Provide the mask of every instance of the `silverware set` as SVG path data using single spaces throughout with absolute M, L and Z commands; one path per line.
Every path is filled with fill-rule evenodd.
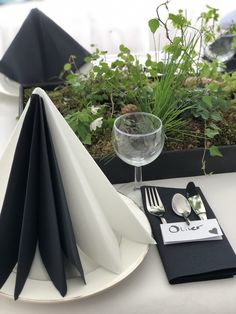
M 174 194 L 171 204 L 172 204 L 172 208 L 175 214 L 183 217 L 188 225 L 191 223 L 188 217 L 190 214 L 192 209 L 198 217 L 202 220 L 206 220 L 207 219 L 205 207 L 200 195 L 199 194 L 194 183 L 193 182 L 189 182 L 186 188 L 186 192 L 187 198 L 183 195 L 179 193 Z M 151 214 L 160 218 L 162 223 L 167 223 L 167 222 L 164 216 L 165 214 L 165 209 L 161 200 L 157 187 L 146 187 L 144 191 L 145 195 L 145 199 L 147 211 Z

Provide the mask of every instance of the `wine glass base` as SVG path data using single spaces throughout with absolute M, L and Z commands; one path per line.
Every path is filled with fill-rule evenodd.
M 114 185 L 114 186 L 117 191 L 118 192 L 126 196 L 134 201 L 139 208 L 143 211 L 142 199 L 141 194 L 140 188 L 141 186 L 139 188 L 135 188 L 134 186 L 134 182 L 128 182 L 130 183 L 126 183 L 118 184 Z

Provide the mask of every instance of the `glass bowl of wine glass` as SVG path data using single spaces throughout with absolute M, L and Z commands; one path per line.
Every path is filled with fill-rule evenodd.
M 119 158 L 128 164 L 135 166 L 134 189 L 139 189 L 142 183 L 142 166 L 149 164 L 159 156 L 163 148 L 164 142 L 164 135 L 162 121 L 156 116 L 150 113 L 140 112 L 136 112 L 132 113 L 129 113 L 119 116 L 114 122 L 112 133 L 112 141 L 115 152 Z

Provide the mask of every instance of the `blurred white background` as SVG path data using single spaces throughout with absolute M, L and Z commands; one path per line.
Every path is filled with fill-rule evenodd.
M 0 6 L 0 59 L 10 44 L 22 23 L 32 8 L 38 8 L 51 18 L 87 49 L 90 50 L 90 45 L 95 44 L 101 49 L 110 51 L 108 53 L 116 53 L 120 44 L 122 43 L 129 47 L 131 51 L 144 53 L 153 49 L 152 44 L 152 38 L 148 26 L 148 20 L 156 16 L 155 9 L 163 0 L 121 0 L 117 1 L 107 0 L 40 0 L 11 5 L 10 4 Z M 235 0 L 200 0 L 196 1 L 172 0 L 169 5 L 171 11 L 175 12 L 180 8 L 187 12 L 187 16 L 194 20 L 205 8 L 207 4 L 219 9 L 222 17 L 230 11 L 236 9 L 236 4 Z M 165 41 L 165 37 L 163 32 L 157 35 L 161 38 L 161 46 Z
M 148 20 L 156 16 L 155 8 L 164 1 L 160 0 L 70 0 L 37 0 L 24 3 L 20 3 L 13 5 L 0 5 L 0 59 L 14 38 L 24 20 L 29 13 L 31 9 L 37 7 L 52 19 L 87 49 L 91 51 L 90 44 L 96 44 L 101 50 L 107 50 L 111 54 L 116 53 L 121 42 L 131 49 L 132 52 L 144 54 L 149 51 L 153 51 L 153 39 L 148 27 Z M 1 88 L 4 84 L 5 89 L 12 86 L 0 75 L 0 111 L 0 153 L 5 145 L 17 120 L 18 110 L 18 100 L 17 95 L 5 94 L 1 92 Z M 208 4 L 219 9 L 222 17 L 232 10 L 236 9 L 236 4 L 235 0 L 199 0 L 195 1 L 179 0 L 172 0 L 169 5 L 170 11 L 175 12 L 181 8 L 185 11 L 188 17 L 195 20 Z M 166 43 L 164 31 L 159 31 L 158 36 L 161 40 L 161 45 Z

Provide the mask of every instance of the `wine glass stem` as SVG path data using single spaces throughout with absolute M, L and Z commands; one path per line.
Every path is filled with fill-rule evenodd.
M 134 172 L 134 190 L 139 189 L 140 189 L 140 188 L 142 184 L 142 169 L 141 165 L 140 167 L 135 166 L 134 169 L 135 167 Z

